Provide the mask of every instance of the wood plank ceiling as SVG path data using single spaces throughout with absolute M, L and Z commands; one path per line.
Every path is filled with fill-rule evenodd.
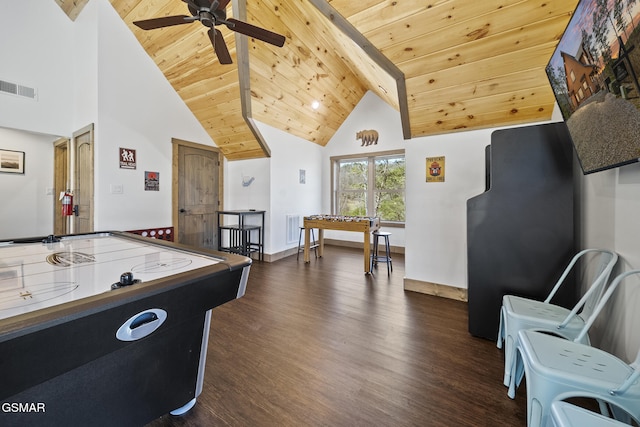
M 401 114 L 405 139 L 451 132 L 533 122 L 551 118 L 554 100 L 544 69 L 578 1 L 574 0 L 481 0 L 233 0 L 228 6 L 227 15 L 284 35 L 287 39 L 282 49 L 238 34 L 220 26 L 234 63 L 230 65 L 219 65 L 206 34 L 207 28 L 197 23 L 142 32 L 132 21 L 164 16 L 188 14 L 186 4 L 179 0 L 109 0 L 113 6 L 227 158 L 233 160 L 270 156 L 269 148 L 253 125 L 253 119 L 324 147 L 367 91 L 372 91 Z M 317 110 L 310 108 L 314 99 L 321 103 Z

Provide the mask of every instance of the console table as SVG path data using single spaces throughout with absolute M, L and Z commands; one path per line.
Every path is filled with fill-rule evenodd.
M 370 233 L 380 228 L 380 218 L 327 215 L 316 215 L 314 216 L 304 217 L 305 238 L 304 257 L 304 262 L 310 262 L 310 256 L 309 252 L 310 244 L 310 229 L 315 228 L 319 229 L 318 238 L 318 256 L 323 257 L 324 238 L 323 233 L 324 229 L 360 232 L 363 232 L 364 254 L 364 268 L 365 274 L 370 274 Z
M 253 253 L 257 252 L 259 261 L 264 261 L 264 219 L 266 211 L 249 209 L 250 210 L 238 210 L 216 211 L 218 218 L 218 250 L 249 256 Z M 251 216 L 260 216 L 260 224 L 247 223 L 246 219 Z M 230 224 L 225 224 L 224 220 L 226 216 L 233 217 L 237 221 Z M 228 245 L 223 247 L 223 234 L 228 237 Z

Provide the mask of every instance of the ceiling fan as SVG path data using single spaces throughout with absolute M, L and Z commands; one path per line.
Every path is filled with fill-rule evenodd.
M 205 26 L 209 28 L 208 34 L 216 54 L 221 64 L 231 64 L 232 60 L 221 32 L 214 28 L 221 24 L 226 25 L 230 30 L 261 40 L 279 47 L 284 45 L 285 37 L 281 35 L 236 19 L 226 17 L 226 7 L 230 0 L 181 0 L 186 3 L 192 16 L 180 15 L 162 17 L 132 22 L 133 24 L 144 30 L 149 30 L 171 26 L 191 23 L 198 20 Z

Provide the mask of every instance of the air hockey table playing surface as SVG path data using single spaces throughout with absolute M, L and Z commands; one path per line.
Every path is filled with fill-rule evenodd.
M 171 243 L 117 232 L 66 236 L 56 239 L 38 238 L 0 242 L 0 425 L 142 425 L 172 410 L 179 413 L 193 405 L 202 387 L 211 309 L 244 295 L 251 260 L 245 257 L 213 251 L 198 250 Z

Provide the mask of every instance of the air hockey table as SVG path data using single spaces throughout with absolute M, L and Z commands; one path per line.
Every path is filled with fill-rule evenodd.
M 191 248 L 168 242 L 116 231 L 101 233 L 0 241 L 0 426 L 141 426 L 167 413 L 182 414 L 191 408 L 202 390 L 208 338 L 212 308 L 245 295 L 251 259 L 238 255 Z

